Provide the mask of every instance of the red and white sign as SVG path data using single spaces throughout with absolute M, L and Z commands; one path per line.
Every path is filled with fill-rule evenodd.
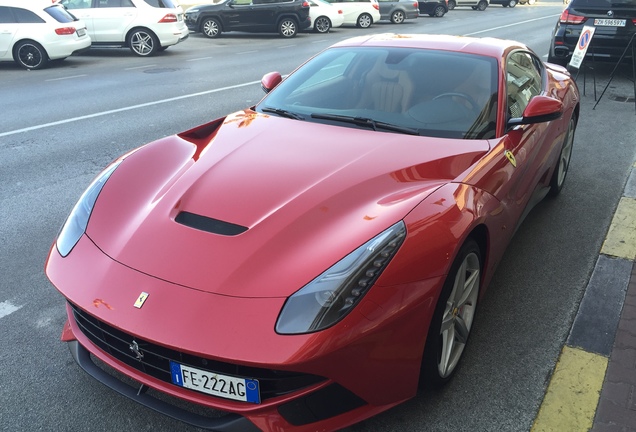
M 588 48 L 592 40 L 595 31 L 595 27 L 591 26 L 584 26 L 578 41 L 575 49 L 570 60 L 569 65 L 574 68 L 579 69 L 586 54 Z

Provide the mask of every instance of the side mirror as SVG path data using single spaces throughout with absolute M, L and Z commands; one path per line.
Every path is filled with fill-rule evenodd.
M 538 95 L 533 97 L 525 108 L 521 118 L 512 118 L 508 120 L 507 127 L 510 128 L 518 125 L 542 123 L 555 120 L 561 117 L 563 110 L 563 105 L 561 101 L 547 96 Z
M 261 86 L 264 92 L 268 93 L 278 85 L 282 80 L 281 74 L 278 72 L 271 72 L 265 75 L 264 75 L 261 81 Z

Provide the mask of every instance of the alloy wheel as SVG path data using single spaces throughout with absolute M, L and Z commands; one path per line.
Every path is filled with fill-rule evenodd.
M 451 375 L 457 365 L 465 347 L 472 326 L 475 313 L 480 281 L 480 261 L 478 256 L 474 251 L 465 256 L 456 274 L 452 290 L 443 313 L 440 331 L 440 346 L 438 362 L 438 370 L 440 377 L 445 378 Z

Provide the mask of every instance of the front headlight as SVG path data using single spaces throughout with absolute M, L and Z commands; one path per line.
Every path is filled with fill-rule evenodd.
M 88 222 L 90 216 L 98 196 L 104 185 L 113 172 L 122 161 L 120 160 L 112 164 L 99 174 L 85 191 L 80 198 L 74 207 L 62 228 L 57 238 L 56 245 L 59 252 L 63 257 L 66 257 L 85 232 Z
M 405 238 L 406 230 L 404 223 L 400 221 L 355 250 L 287 299 L 278 318 L 275 331 L 280 334 L 295 334 L 308 333 L 322 330 L 336 323 L 349 313 L 374 283 L 393 257 Z

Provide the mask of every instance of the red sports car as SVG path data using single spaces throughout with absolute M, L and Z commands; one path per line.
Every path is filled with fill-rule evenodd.
M 61 334 L 81 367 L 103 383 L 151 408 L 198 426 L 220 431 L 327 431 L 351 425 L 415 396 L 418 386 L 440 386 L 452 377 L 468 340 L 478 303 L 519 223 L 541 198 L 561 192 L 567 172 L 580 108 L 578 89 L 564 67 L 543 63 L 527 46 L 509 41 L 448 36 L 412 35 L 375 35 L 343 41 L 317 54 L 284 80 L 274 71 L 261 80 L 267 96 L 257 105 L 177 135 L 155 141 L 117 159 L 93 181 L 70 214 L 49 254 L 45 272 L 67 301 L 68 320 Z M 206 417 L 171 405 L 144 392 L 149 388 L 223 412 L 220 417 Z M 140 383 L 134 388 L 114 377 L 119 373 Z

